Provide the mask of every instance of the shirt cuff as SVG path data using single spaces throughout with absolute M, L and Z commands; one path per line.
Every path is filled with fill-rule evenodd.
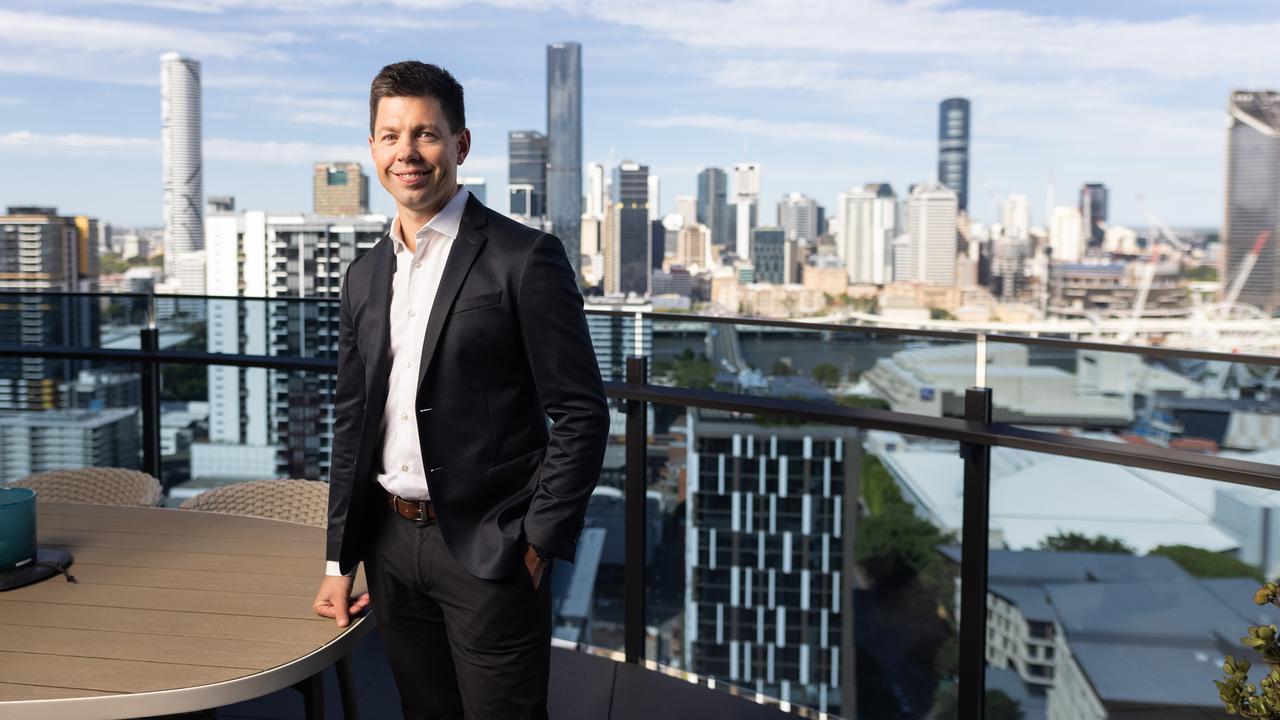
M 326 576 L 344 576 L 344 575 L 340 570 L 340 565 L 338 561 L 326 561 Z M 346 574 L 345 577 L 354 578 L 356 574 L 356 570 L 354 568 L 351 572 Z

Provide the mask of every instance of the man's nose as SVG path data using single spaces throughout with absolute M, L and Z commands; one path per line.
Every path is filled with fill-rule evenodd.
M 402 162 L 407 162 L 419 160 L 420 156 L 411 138 L 402 138 L 397 145 L 397 161 Z

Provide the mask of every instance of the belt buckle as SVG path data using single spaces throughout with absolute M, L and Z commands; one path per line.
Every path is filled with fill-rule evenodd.
M 416 514 L 415 521 L 420 522 L 426 522 L 429 518 L 424 515 L 424 511 L 426 504 L 424 501 L 411 501 L 416 509 Z

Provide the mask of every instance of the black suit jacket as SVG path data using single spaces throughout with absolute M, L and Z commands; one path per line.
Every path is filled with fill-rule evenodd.
M 430 314 L 421 355 L 416 406 L 423 464 L 442 536 L 453 555 L 475 576 L 492 579 L 511 573 L 529 542 L 558 557 L 572 561 L 588 500 L 599 476 L 608 430 L 607 404 L 576 281 L 560 240 L 504 217 L 469 196 Z M 330 490 L 327 556 L 348 573 L 365 555 L 373 520 L 387 502 L 377 478 L 383 445 L 381 420 L 387 399 L 390 295 L 395 264 L 393 242 L 388 236 L 349 266 L 341 293 L 340 338 Z

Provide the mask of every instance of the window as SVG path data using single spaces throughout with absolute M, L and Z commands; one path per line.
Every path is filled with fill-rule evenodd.
M 347 184 L 347 171 L 331 168 L 327 172 L 327 184 L 331 186 Z

